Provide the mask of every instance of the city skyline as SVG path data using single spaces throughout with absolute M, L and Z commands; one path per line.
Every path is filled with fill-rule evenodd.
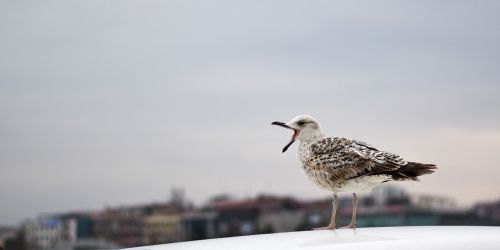
M 500 150 L 500 70 L 499 1 L 412 1 L 318 2 L 283 1 L 247 2 L 215 1 L 206 2 L 182 1 L 115 2 L 63 1 L 0 1 L 0 153 L 0 224 L 15 224 L 38 213 L 95 209 L 110 206 L 154 201 L 168 196 L 171 187 L 184 187 L 189 199 L 200 205 L 213 194 L 231 193 L 241 197 L 265 192 L 311 199 L 331 195 L 308 181 L 296 160 L 294 144 L 285 155 L 280 152 L 291 136 L 289 132 L 271 126 L 272 121 L 287 121 L 295 115 L 310 114 L 319 120 L 326 135 L 356 139 L 402 156 L 407 160 L 438 164 L 436 173 L 422 177 L 420 182 L 399 184 L 411 192 L 449 196 L 466 205 L 477 201 L 498 199 L 500 187 L 497 154 Z
M 224 196 L 219 196 L 204 207 L 193 207 L 183 199 L 183 190 L 174 189 L 169 202 L 141 204 L 108 208 L 90 212 L 65 212 L 40 216 L 26 221 L 19 228 L 0 228 L 0 245 L 7 249 L 75 249 L 83 247 L 88 248 L 119 248 L 238 236 L 310 230 L 329 221 L 330 215 L 331 199 L 300 200 L 293 197 L 268 194 L 244 199 L 235 199 Z M 476 205 L 470 208 L 457 208 L 453 200 L 433 195 L 419 195 L 411 194 L 396 186 L 379 186 L 368 194 L 359 197 L 359 208 L 360 216 L 358 221 L 359 227 L 394 227 L 467 225 L 472 226 L 498 226 L 500 222 L 499 212 L 500 200 Z M 340 197 L 337 223 L 348 224 L 352 203 L 349 197 Z

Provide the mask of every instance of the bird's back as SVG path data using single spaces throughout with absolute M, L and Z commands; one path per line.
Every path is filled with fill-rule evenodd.
M 418 175 L 430 173 L 435 165 L 428 164 L 412 163 L 410 164 L 401 157 L 395 154 L 381 151 L 370 145 L 362 142 L 336 137 L 332 137 L 313 141 L 303 141 L 299 147 L 299 158 L 306 174 L 315 183 L 324 188 L 335 191 L 345 189 L 345 187 L 354 184 L 358 186 L 362 184 L 378 184 L 390 180 L 403 180 L 408 179 L 415 180 Z

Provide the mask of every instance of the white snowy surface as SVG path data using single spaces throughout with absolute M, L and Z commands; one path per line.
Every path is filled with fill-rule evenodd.
M 296 232 L 268 234 L 214 239 L 177 243 L 131 248 L 135 250 L 188 250 L 215 249 L 219 250 L 240 249 L 313 249 L 317 250 L 330 249 L 340 250 L 349 249 L 396 249 L 400 250 L 419 249 L 500 249 L 500 227 L 441 226 L 423 226 L 421 227 L 392 227 L 374 228 L 344 229 Z

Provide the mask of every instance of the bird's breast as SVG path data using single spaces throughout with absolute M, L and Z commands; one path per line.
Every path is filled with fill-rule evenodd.
M 309 180 L 311 181 L 320 187 L 329 190 L 335 190 L 336 185 L 332 181 L 332 180 L 331 176 L 327 172 L 316 169 L 308 168 L 304 168 L 305 173 Z

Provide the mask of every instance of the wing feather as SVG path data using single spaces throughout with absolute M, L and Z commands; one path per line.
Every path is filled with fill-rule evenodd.
M 374 174 L 378 172 L 384 172 L 396 170 L 408 163 L 403 158 L 395 154 L 381 151 L 370 145 L 360 141 L 351 140 L 344 138 L 335 137 L 331 138 L 326 138 L 313 143 L 310 147 L 311 154 L 309 160 L 316 168 L 324 170 L 331 178 L 333 182 L 343 181 L 365 175 Z

